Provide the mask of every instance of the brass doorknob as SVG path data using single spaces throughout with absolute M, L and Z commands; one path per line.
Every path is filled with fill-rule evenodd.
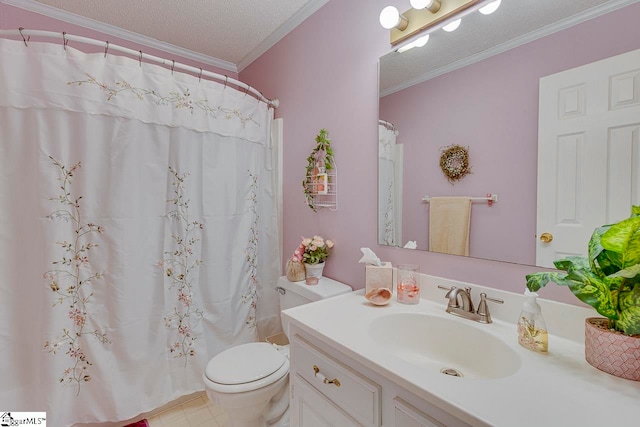
M 550 243 L 553 239 L 553 235 L 550 233 L 545 232 L 540 235 L 540 240 L 544 243 Z

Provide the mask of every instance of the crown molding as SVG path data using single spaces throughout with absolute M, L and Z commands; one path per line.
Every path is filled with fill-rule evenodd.
M 330 0 L 311 0 L 296 13 L 247 55 L 237 64 L 239 73 L 259 57 L 266 52 L 300 24 L 326 4 Z
M 408 88 L 412 86 L 426 81 L 447 73 L 467 66 L 504 52 L 576 25 L 632 4 L 638 2 L 638 0 L 618 0 L 597 6 L 577 14 L 521 36 L 476 54 L 467 57 L 419 76 L 411 80 L 389 88 L 379 94 L 380 98 Z
M 96 31 L 131 42 L 163 51 L 175 55 L 225 70 L 237 73 L 238 71 L 236 64 L 209 56 L 146 36 L 108 24 L 52 7 L 48 5 L 31 0 L 0 0 L 1 3 L 16 7 L 43 15 L 85 28 Z

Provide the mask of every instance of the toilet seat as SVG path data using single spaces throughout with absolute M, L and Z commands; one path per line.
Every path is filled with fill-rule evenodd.
M 258 389 L 270 385 L 289 373 L 289 359 L 270 344 L 261 342 L 240 345 L 224 351 L 211 359 L 208 363 L 205 370 L 205 377 L 208 382 L 208 387 L 220 393 L 239 393 Z

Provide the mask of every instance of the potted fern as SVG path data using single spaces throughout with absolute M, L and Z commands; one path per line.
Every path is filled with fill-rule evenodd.
M 588 258 L 573 256 L 555 261 L 554 266 L 563 272 L 540 272 L 527 275 L 527 286 L 530 291 L 536 291 L 550 282 L 569 287 L 575 296 L 585 303 L 591 305 L 603 318 L 586 318 L 585 343 L 585 354 L 587 362 L 593 366 L 610 374 L 640 382 L 640 206 L 633 206 L 631 217 L 614 224 L 602 226 L 594 231 L 588 245 Z
M 328 184 L 327 172 L 333 170 L 335 165 L 334 161 L 333 152 L 327 130 L 321 129 L 315 139 L 316 145 L 308 157 L 305 178 L 302 182 L 307 205 L 315 212 L 318 211 L 315 202 L 315 195 L 327 195 L 329 182 Z

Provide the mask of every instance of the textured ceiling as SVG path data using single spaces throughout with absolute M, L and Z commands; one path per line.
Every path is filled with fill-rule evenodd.
M 474 12 L 463 18 L 462 23 L 456 31 L 449 33 L 439 30 L 433 32 L 427 44 L 421 48 L 415 48 L 403 53 L 391 52 L 380 59 L 380 95 L 384 96 L 443 73 L 451 69 L 455 69 L 457 61 L 464 62 L 474 55 L 482 55 L 491 50 L 496 51 L 501 44 L 507 44 L 520 37 L 524 40 L 532 41 L 536 33 L 551 25 L 559 25 L 563 22 L 568 24 L 581 15 L 593 17 L 605 10 L 611 10 L 640 1 L 639 0 L 503 0 L 497 12 L 487 16 Z
M 140 34 L 164 42 L 234 64 L 245 64 L 257 56 L 255 51 L 262 48 L 272 35 L 305 10 L 315 10 L 327 0 L 261 0 L 249 1 L 225 0 L 36 0 L 40 3 Z
M 225 62 L 235 71 L 240 71 L 275 43 L 296 25 L 329 0 L 35 0 L 34 4 L 42 4 L 132 32 Z M 493 15 L 485 16 L 475 12 L 465 17 L 459 29 L 452 33 L 446 33 L 440 30 L 433 32 L 428 45 L 400 54 L 393 51 L 381 59 L 381 94 L 387 94 L 435 75 L 457 62 L 493 49 L 497 46 L 519 37 L 525 37 L 547 26 L 604 5 L 624 5 L 638 0 L 502 0 L 502 5 Z M 409 9 L 409 1 L 403 1 Z

